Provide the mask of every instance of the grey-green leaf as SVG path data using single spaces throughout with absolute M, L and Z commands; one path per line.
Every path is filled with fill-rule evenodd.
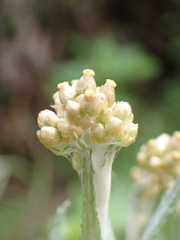
M 179 199 L 180 193 L 180 177 L 178 177 L 173 188 L 168 189 L 162 197 L 162 198 L 156 209 L 145 230 L 140 240 L 150 240 L 155 239 L 162 226 L 165 222 L 166 221 L 168 216 L 172 213 L 176 204 Z
M 63 240 L 62 231 L 62 224 L 65 218 L 66 213 L 68 208 L 70 204 L 70 200 L 66 200 L 63 204 L 59 206 L 51 222 L 50 227 L 48 240 Z

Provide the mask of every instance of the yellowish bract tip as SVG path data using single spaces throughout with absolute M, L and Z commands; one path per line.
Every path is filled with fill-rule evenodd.
M 96 74 L 95 73 L 93 70 L 89 69 L 85 69 L 83 72 L 84 75 L 88 75 L 92 77 Z
M 96 95 L 94 91 L 92 90 L 86 90 L 85 92 L 85 96 L 90 98 L 94 98 Z
M 62 82 L 64 83 L 60 83 L 57 85 L 57 89 L 58 87 L 59 89 L 65 86 L 65 85 L 69 85 L 69 83 L 67 82 Z
M 114 88 L 117 86 L 117 85 L 114 80 L 108 79 L 106 79 L 106 83 L 107 83 Z

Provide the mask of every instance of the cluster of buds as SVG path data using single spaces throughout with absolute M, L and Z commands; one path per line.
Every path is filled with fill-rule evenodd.
M 55 112 L 48 110 L 41 111 L 38 116 L 38 125 L 40 129 L 37 131 L 37 135 L 40 141 L 56 155 L 67 155 L 72 153 L 77 155 L 79 147 L 77 139 L 87 146 L 87 144 L 99 145 L 103 145 L 115 144 L 119 146 L 128 146 L 135 141 L 138 129 L 138 125 L 133 123 L 133 114 L 130 105 L 126 102 L 115 102 L 115 91 L 116 83 L 112 80 L 108 79 L 104 85 L 97 87 L 94 77 L 95 74 L 93 70 L 87 69 L 83 71 L 84 75 L 78 80 L 73 80 L 70 86 L 68 82 L 61 83 L 57 86 L 59 90 L 53 95 L 54 103 L 51 107 L 54 108 Z
M 154 139 L 149 140 L 146 144 L 142 145 L 140 150 L 137 156 L 137 160 L 138 166 L 132 169 L 131 174 L 136 184 L 144 184 L 144 187 L 142 191 L 142 196 L 156 196 L 165 190 L 173 186 L 177 177 L 180 176 L 180 132 L 176 131 L 171 137 L 167 134 L 163 134 L 158 137 Z

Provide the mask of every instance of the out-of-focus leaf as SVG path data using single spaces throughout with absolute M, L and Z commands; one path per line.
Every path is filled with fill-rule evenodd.
M 178 202 L 180 194 L 180 177 L 178 177 L 175 183 L 174 187 L 171 188 L 166 191 L 162 197 L 162 198 L 155 211 L 146 228 L 143 234 L 142 235 L 141 240 L 150 240 L 155 238 L 153 237 L 156 237 L 164 223 L 168 220 L 167 219 L 169 216 L 173 211 L 177 202 Z
M 69 50 L 73 56 L 70 60 L 62 61 L 55 64 L 52 68 L 51 73 L 49 78 L 53 86 L 60 82 L 67 81 L 71 81 L 72 79 L 79 78 L 83 69 L 88 68 L 92 68 L 96 73 L 96 79 L 99 85 L 104 83 L 105 79 L 109 78 L 113 79 L 117 82 L 125 83 L 126 82 L 130 83 L 143 81 L 159 76 L 163 71 L 162 64 L 158 58 L 151 54 L 146 51 L 146 49 L 139 44 L 133 42 L 129 42 L 125 44 L 120 44 L 108 34 L 103 34 L 96 36 L 89 39 L 81 37 L 78 35 L 72 35 L 67 47 L 69 46 Z
M 70 201 L 68 200 L 66 200 L 63 204 L 59 206 L 51 222 L 49 233 L 49 235 L 48 240 L 63 240 L 63 223 L 65 219 L 67 210 L 70 204 Z

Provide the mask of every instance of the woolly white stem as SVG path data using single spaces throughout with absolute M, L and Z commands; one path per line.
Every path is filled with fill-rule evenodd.
M 111 146 L 107 149 L 108 148 L 102 148 L 93 149 L 92 154 L 92 160 L 94 171 L 94 185 L 96 197 L 97 210 L 98 214 L 99 222 L 100 222 L 101 236 L 102 240 L 107 240 L 108 238 L 108 212 L 109 202 L 111 187 L 111 180 L 112 164 L 114 160 L 117 151 L 117 147 Z

